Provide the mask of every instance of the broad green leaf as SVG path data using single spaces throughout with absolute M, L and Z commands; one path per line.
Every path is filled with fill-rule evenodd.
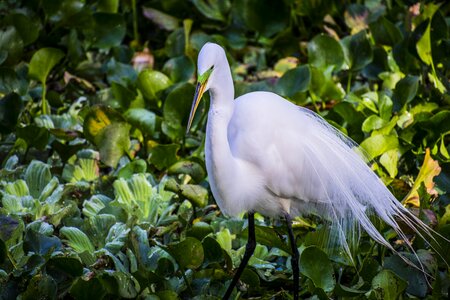
M 156 127 L 156 117 L 155 113 L 146 109 L 142 108 L 132 108 L 127 110 L 124 114 L 124 116 L 127 122 L 136 127 L 142 132 L 144 136 L 151 136 L 155 133 Z
M 186 268 L 195 269 L 201 266 L 203 262 L 204 258 L 204 254 L 203 247 L 200 241 L 192 237 L 188 237 L 182 241 L 168 246 L 168 250 L 175 259 L 182 269 Z
M 363 131 L 368 133 L 374 130 L 382 128 L 385 124 L 386 126 L 387 121 L 383 119 L 376 115 L 371 115 L 364 121 L 362 125 L 362 129 Z
M 308 90 L 311 80 L 311 73 L 310 69 L 308 65 L 304 65 L 299 67 L 289 70 L 280 78 L 277 84 L 277 92 L 283 96 L 292 97 L 296 94 L 300 92 L 304 92 Z
M 358 33 L 354 35 L 348 36 L 341 40 L 341 44 L 343 45 L 344 52 L 346 59 L 347 63 L 352 71 L 357 71 L 363 68 L 371 62 L 373 58 L 373 54 L 372 47 L 367 37 L 367 33 L 363 30 Z
M 375 158 L 379 156 L 389 150 L 393 149 L 398 148 L 399 143 L 397 137 L 393 135 L 385 135 L 379 134 L 370 137 L 364 140 L 360 145 L 369 156 L 371 158 Z
M 126 25 L 123 17 L 121 14 L 111 13 L 99 12 L 93 14 L 94 24 L 91 32 L 93 45 L 100 48 L 109 48 L 117 46 L 121 43 L 126 33 Z
M 18 221 L 14 218 L 12 216 L 0 215 L 0 240 L 6 242 L 13 236 L 15 231 L 19 228 L 19 221 Z M 22 236 L 22 231 L 21 234 Z
M 416 95 L 418 90 L 419 82 L 420 77 L 408 75 L 397 83 L 394 90 L 393 99 L 395 106 L 398 110 L 406 104 L 412 101 Z
M 33 54 L 29 66 L 29 75 L 30 77 L 39 81 L 44 85 L 50 72 L 56 65 L 64 56 L 64 52 L 58 49 L 54 48 L 41 48 Z
M 166 99 L 163 109 L 163 115 L 164 119 L 162 125 L 162 131 L 173 140 L 178 140 L 184 137 L 187 125 L 187 121 L 191 107 L 191 105 L 195 91 L 194 86 L 190 83 L 183 83 L 172 90 Z
M 149 150 L 149 162 L 154 165 L 157 169 L 162 170 L 174 164 L 178 160 L 177 153 L 180 147 L 180 144 L 159 144 L 153 146 Z
M 48 299 L 56 299 L 57 293 L 57 283 L 54 278 L 48 275 L 44 274 L 38 274 L 33 277 L 27 286 L 27 288 L 23 294 L 21 294 L 21 299 L 28 300 L 36 299 L 36 295 L 44 295 Z
M 387 269 L 392 270 L 395 274 L 408 283 L 406 290 L 407 293 L 421 298 L 425 297 L 427 293 L 429 284 L 422 271 L 408 264 L 397 255 L 388 257 L 385 260 L 384 267 Z M 407 259 L 418 265 L 417 259 L 419 258 L 426 271 L 430 273 L 435 273 L 437 266 L 436 260 L 431 253 L 423 249 L 419 249 L 417 252 L 418 257 L 417 257 L 409 253 L 403 253 Z
M 75 277 L 81 276 L 83 272 L 83 265 L 78 259 L 71 257 L 55 256 L 57 257 L 52 257 L 47 264 L 47 268 L 51 270 L 56 270 L 58 271 L 69 275 Z
M 328 257 L 322 250 L 315 246 L 309 246 L 302 251 L 300 259 L 300 272 L 307 277 L 312 280 L 315 286 L 322 289 L 326 292 L 331 292 L 335 288 L 336 282 L 334 277 L 334 273 L 333 268 L 330 261 Z
M 115 167 L 122 156 L 127 153 L 130 147 L 130 140 L 129 133 L 130 125 L 124 121 L 123 117 L 117 112 L 109 108 L 102 106 L 93 106 L 85 118 L 83 126 L 83 131 L 87 139 L 94 143 L 99 149 L 100 155 L 100 159 L 107 165 Z
M 11 26 L 4 26 L 0 32 L 0 64 L 8 65 L 12 65 L 16 63 L 21 59 L 23 52 L 24 45 L 23 41 L 15 27 Z
M 325 101 L 341 99 L 345 96 L 345 92 L 340 83 L 334 82 L 331 72 L 331 68 L 326 70 L 325 72 L 314 67 L 310 67 L 311 75 L 311 80 L 309 88 L 310 93 L 315 95 Z
M 195 65 L 191 58 L 187 56 L 183 55 L 184 56 L 175 57 L 170 59 L 164 64 L 163 71 L 168 74 L 172 82 L 182 82 L 190 80 L 194 76 L 195 70 Z
M 189 160 L 180 160 L 174 164 L 168 169 L 168 173 L 169 175 L 178 174 L 187 174 L 191 176 L 195 182 L 199 183 L 201 181 L 205 178 L 206 174 L 206 172 L 203 166 L 199 163 L 195 161 Z
M 200 221 L 197 222 L 192 225 L 192 228 L 187 231 L 187 236 L 193 237 L 201 241 L 208 235 L 214 232 L 212 226 L 207 223 Z M 217 243 L 213 238 L 209 237 L 209 238 L 213 240 Z M 221 249 L 220 247 L 219 245 L 219 249 Z M 206 250 L 205 246 L 204 249 Z
M 143 15 L 154 23 L 159 27 L 165 30 L 172 31 L 179 27 L 180 22 L 177 18 L 158 10 L 154 8 L 144 6 L 143 9 Z
M 12 132 L 15 128 L 17 124 L 18 118 L 20 114 L 23 107 L 22 101 L 19 95 L 15 93 L 11 93 L 6 95 L 0 99 L 0 133 L 5 134 Z
M 103 285 L 101 281 L 96 277 L 90 279 L 86 281 L 79 276 L 74 282 L 70 288 L 70 295 L 77 299 L 81 299 L 85 300 L 92 299 L 103 299 L 107 294 L 107 289 Z
M 384 17 L 380 17 L 377 21 L 369 24 L 369 27 L 374 39 L 375 39 L 376 43 L 383 45 L 393 46 L 399 43 L 403 37 L 401 31 L 390 21 Z
M 429 20 L 425 31 L 420 39 L 417 43 L 416 46 L 417 52 L 422 61 L 426 63 L 427 65 L 431 65 L 433 62 L 432 54 L 432 50 L 430 34 L 431 24 L 431 20 Z
M 41 233 L 35 231 L 31 229 L 28 229 L 25 234 L 24 245 L 26 251 L 31 251 L 37 254 L 44 256 L 50 255 L 55 252 L 62 250 L 62 245 L 61 241 L 58 237 L 54 236 L 47 236 Z
M 13 68 L 0 67 L 0 92 L 6 95 L 12 95 L 16 94 L 23 95 L 27 92 L 28 86 L 28 82 L 23 78 L 19 76 Z
M 231 7 L 230 0 L 192 0 L 195 6 L 203 15 L 209 19 L 219 21 L 226 22 L 226 16 Z
M 398 170 L 398 163 L 400 155 L 399 150 L 397 149 L 392 149 L 382 154 L 379 160 L 381 164 L 386 170 L 391 178 L 395 178 L 397 176 Z
M 407 283 L 395 275 L 392 271 L 387 270 L 383 270 L 375 276 L 372 281 L 372 290 L 375 295 L 375 299 L 393 299 L 391 300 L 397 299 L 407 286 Z
M 442 93 L 446 92 L 446 88 L 440 80 L 435 70 L 432 53 L 431 30 L 431 20 L 429 20 L 425 31 L 420 39 L 416 45 L 417 52 L 421 60 L 432 67 L 432 74 L 429 74 L 435 87 Z
M 18 32 L 25 46 L 26 46 L 34 42 L 38 38 L 39 34 L 39 24 L 35 21 L 31 20 L 29 17 L 24 14 L 20 13 L 14 13 L 8 16 L 8 17 Z
M 339 71 L 344 62 L 344 53 L 341 46 L 338 41 L 324 34 L 321 34 L 314 37 L 308 44 L 308 62 L 312 65 L 319 69 L 327 69 L 330 65 L 334 66 L 334 70 Z
M 117 174 L 118 177 L 126 179 L 130 179 L 131 178 L 133 174 L 141 173 L 145 173 L 147 169 L 147 164 L 145 160 L 141 159 L 135 159 L 127 164 L 123 167 L 121 168 Z
M 233 2 L 233 8 L 237 18 L 237 20 L 244 23 L 248 29 L 259 32 L 262 35 L 266 37 L 270 37 L 281 31 L 288 26 L 289 12 L 287 5 L 283 2 L 274 2 L 270 0 L 238 0 Z
M 203 187 L 199 185 L 187 184 L 179 184 L 174 180 L 167 180 L 165 187 L 166 190 L 179 194 L 183 197 L 189 200 L 198 207 L 205 207 L 207 203 L 208 199 L 208 190 Z
M 94 253 L 95 249 L 91 242 L 85 233 L 83 232 L 79 229 L 75 227 L 63 227 L 60 229 L 60 233 L 66 238 L 68 244 L 75 252 L 80 253 L 86 252 L 90 253 Z
M 25 175 L 25 179 L 31 195 L 37 199 L 41 194 L 43 190 L 50 181 L 52 177 L 50 170 L 50 166 L 40 161 L 34 160 L 29 164 L 26 170 Z
M 158 71 L 150 70 L 143 70 L 138 76 L 137 86 L 144 96 L 146 98 L 153 101 L 157 101 L 158 93 L 172 85 L 171 80 L 164 74 Z

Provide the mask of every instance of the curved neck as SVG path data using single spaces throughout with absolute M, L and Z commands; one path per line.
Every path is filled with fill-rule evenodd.
M 222 170 L 237 170 L 236 162 L 232 154 L 228 137 L 228 125 L 233 114 L 234 102 L 234 88 L 231 73 L 225 57 L 225 64 L 215 64 L 214 71 L 214 77 L 209 88 L 211 98 L 207 124 L 205 150 L 208 173 L 212 178 L 218 187 L 224 187 L 224 183 L 220 184 L 221 177 L 216 175 Z

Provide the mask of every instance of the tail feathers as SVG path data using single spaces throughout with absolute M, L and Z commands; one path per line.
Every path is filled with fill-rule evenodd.
M 361 227 L 370 237 L 399 255 L 405 262 L 427 273 L 407 236 L 400 227 L 399 222 L 403 223 L 409 227 L 420 237 L 429 242 L 437 242 L 434 235 L 439 236 L 436 232 L 408 210 L 396 199 L 379 178 L 366 163 L 367 159 L 357 150 L 357 144 L 331 126 L 319 116 L 311 112 L 301 109 L 310 120 L 315 133 L 303 147 L 304 157 L 314 157 L 314 162 L 309 162 L 306 167 L 311 171 L 310 180 L 316 184 L 317 194 L 321 194 L 320 198 L 297 206 L 299 212 L 314 212 L 329 220 L 335 229 L 336 233 L 327 235 L 326 241 L 331 245 L 336 244 L 342 247 L 351 259 L 352 257 L 351 250 L 359 241 L 359 231 Z M 395 230 L 399 237 L 404 240 L 406 245 L 417 259 L 419 265 L 412 262 L 393 247 L 377 229 L 370 219 L 374 217 L 379 218 Z M 446 242 L 450 242 L 441 236 Z M 437 249 L 432 249 L 438 253 Z

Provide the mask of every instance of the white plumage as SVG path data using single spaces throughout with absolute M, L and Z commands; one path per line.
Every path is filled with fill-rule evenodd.
M 330 237 L 330 242 L 341 246 L 351 256 L 347 238 L 353 244 L 359 237 L 359 228 L 362 227 L 373 239 L 389 248 L 394 250 L 372 223 L 369 217 L 375 215 L 391 226 L 404 239 L 405 237 L 396 220 L 401 220 L 417 232 L 419 228 L 427 237 L 431 229 L 405 209 L 389 191 L 356 150 L 357 146 L 353 141 L 346 137 L 312 111 L 297 106 L 277 95 L 269 92 L 254 92 L 243 95 L 234 100 L 234 89 L 230 70 L 224 50 L 219 45 L 208 43 L 201 50 L 198 60 L 199 83 L 189 122 L 189 129 L 196 108 L 204 91 L 210 90 L 211 101 L 207 124 L 205 153 L 207 170 L 213 195 L 222 211 L 233 216 L 243 211 L 256 212 L 271 216 L 316 214 L 329 220 L 337 230 L 335 235 Z

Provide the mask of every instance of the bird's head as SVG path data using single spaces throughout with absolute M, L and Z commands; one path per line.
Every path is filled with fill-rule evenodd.
M 210 88 L 212 82 L 214 82 L 214 78 L 216 73 L 218 73 L 213 71 L 217 68 L 217 62 L 220 61 L 220 56 L 226 57 L 225 52 L 222 47 L 216 44 L 212 43 L 206 43 L 202 48 L 199 54 L 198 59 L 198 66 L 197 70 L 198 76 L 196 89 L 192 106 L 187 127 L 187 132 L 188 132 L 192 124 L 195 113 L 204 93 Z

